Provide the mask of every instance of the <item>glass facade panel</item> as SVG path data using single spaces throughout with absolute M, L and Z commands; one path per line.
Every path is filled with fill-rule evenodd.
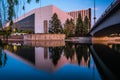
M 15 23 L 17 28 L 19 29 L 17 30 L 29 30 L 34 32 L 35 22 L 34 23 L 35 19 L 35 14 L 33 14 L 21 20 L 16 23 Z

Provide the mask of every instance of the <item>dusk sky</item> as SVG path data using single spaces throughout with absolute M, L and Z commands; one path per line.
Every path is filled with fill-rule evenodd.
M 26 7 L 25 11 L 19 10 L 21 12 L 17 15 L 22 15 L 27 12 L 35 8 L 49 5 L 54 5 L 62 10 L 67 12 L 72 11 L 86 9 L 91 8 L 92 10 L 92 25 L 93 23 L 93 9 L 94 5 L 93 4 L 94 0 L 41 0 L 41 2 L 39 3 L 35 3 L 35 0 L 32 1 L 34 2 L 30 2 L 32 3 L 26 5 L 25 7 Z M 100 16 L 105 10 L 114 0 L 96 0 L 96 14 L 97 20 Z

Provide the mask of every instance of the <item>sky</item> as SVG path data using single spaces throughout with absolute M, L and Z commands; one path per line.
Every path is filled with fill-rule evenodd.
M 94 13 L 93 15 L 94 11 L 93 13 L 94 9 L 93 11 L 94 5 L 94 0 L 41 0 L 40 3 L 36 3 L 35 0 L 31 0 L 33 1 L 29 4 L 25 3 L 26 4 L 25 9 L 24 11 L 19 9 L 19 15 L 18 13 L 19 16 L 25 14 L 25 13 L 30 11 L 31 10 L 36 8 L 45 6 L 50 5 L 54 5 L 62 10 L 66 12 L 78 10 L 81 10 L 91 8 L 92 10 L 92 19 L 91 17 L 92 21 L 92 26 L 93 24 L 93 17 Z M 105 10 L 114 0 L 96 0 L 96 18 L 99 19 L 99 18 Z

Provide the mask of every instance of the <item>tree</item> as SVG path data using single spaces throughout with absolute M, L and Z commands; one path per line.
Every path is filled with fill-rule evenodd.
M 9 21 L 10 21 L 10 25 L 14 24 L 13 23 L 13 16 L 14 18 L 16 14 L 15 10 L 15 7 L 20 4 L 20 6 L 22 2 L 23 4 L 22 8 L 23 6 L 25 10 L 25 4 L 23 3 L 29 3 L 34 0 L 0 0 L 0 8 L 1 6 L 0 11 L 0 15 L 2 13 L 3 18 L 2 19 L 2 20 L 4 23 L 6 19 Z M 40 0 L 36 0 L 37 4 Z M 7 18 L 5 17 L 9 17 Z
M 7 8 L 6 9 L 7 4 L 6 6 L 6 0 L 0 0 L 0 26 L 1 28 L 4 23 L 5 23 L 7 16 L 6 18 L 7 12 L 6 14 Z
M 88 35 L 87 34 L 89 31 L 89 21 L 87 16 L 85 16 L 84 22 L 84 26 L 83 31 L 84 29 L 84 35 Z
M 49 27 L 49 33 L 56 34 L 58 34 L 63 33 L 63 29 L 61 23 L 61 22 L 58 18 L 58 17 L 56 13 L 54 13 L 51 19 Z
M 78 16 L 78 18 L 76 23 L 75 36 L 83 36 L 83 23 L 82 18 L 80 13 Z
M 67 19 L 64 25 L 64 32 L 66 36 L 66 37 L 73 36 L 74 35 L 75 25 L 73 19 L 69 19 L 71 20 Z
M 12 27 L 10 26 L 8 26 L 5 30 L 6 39 L 8 40 L 8 38 L 12 32 Z

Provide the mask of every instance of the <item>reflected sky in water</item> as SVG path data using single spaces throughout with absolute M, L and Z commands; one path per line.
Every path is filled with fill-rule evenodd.
M 65 43 L 65 45 L 64 46 L 41 46 L 43 47 L 32 45 L 25 45 L 23 44 L 18 46 L 9 44 L 4 46 L 4 50 L 0 50 L 0 63 L 1 61 L 0 68 L 0 79 L 5 80 L 41 80 L 39 79 L 48 80 L 87 80 L 101 80 L 101 76 L 98 69 L 97 68 L 95 63 L 94 62 L 92 55 L 90 54 L 89 45 L 83 44 L 75 44 Z M 56 45 L 56 43 L 54 44 Z

